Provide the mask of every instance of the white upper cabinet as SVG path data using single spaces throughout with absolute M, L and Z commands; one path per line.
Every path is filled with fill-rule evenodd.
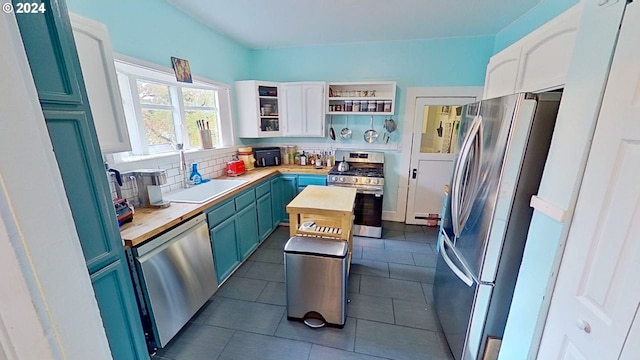
M 122 152 L 131 150 L 122 101 L 119 90 L 109 35 L 106 27 L 100 23 L 74 14 L 70 14 L 71 23 L 87 94 L 101 150 L 104 153 Z
M 520 59 L 521 47 L 508 48 L 492 57 L 488 64 L 485 78 L 484 99 L 492 98 L 515 93 L 516 84 Z
M 581 13 L 582 5 L 579 3 L 542 26 L 502 51 L 491 57 L 487 69 L 485 80 L 484 99 L 497 97 L 522 92 L 537 92 L 562 87 L 565 83 L 573 52 L 574 44 Z
M 239 137 L 248 138 L 279 137 L 282 136 L 280 111 L 281 105 L 280 83 L 249 80 L 244 81 L 238 81 L 235 83 L 237 98 L 239 121 Z
M 324 104 L 325 102 L 324 91 L 326 84 L 323 82 L 302 82 L 298 83 L 281 83 L 282 120 L 283 124 L 283 136 L 298 137 L 321 137 L 325 136 L 324 131 Z
M 572 56 L 581 13 L 581 5 L 579 4 L 566 11 L 528 36 L 526 42 L 522 44 L 518 80 L 516 86 L 516 92 L 536 91 L 560 87 L 565 84 L 568 71 Z

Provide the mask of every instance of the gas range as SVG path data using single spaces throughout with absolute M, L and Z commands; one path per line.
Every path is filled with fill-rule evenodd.
M 369 189 L 382 191 L 384 184 L 384 153 L 378 152 L 366 152 L 358 151 L 336 150 L 336 162 L 340 162 L 343 159 L 349 163 L 349 171 L 338 171 L 338 163 L 328 172 L 327 181 L 328 185 L 355 187 L 361 189 Z
M 353 229 L 354 235 L 380 238 L 382 230 L 382 209 L 384 181 L 384 152 L 373 152 L 342 150 L 337 150 L 335 154 L 336 162 L 340 162 L 344 159 L 349 165 L 349 171 L 338 171 L 338 165 L 334 166 L 327 175 L 327 185 L 332 186 L 356 187 L 357 192 L 354 210 L 354 225 Z
M 351 168 L 349 171 L 343 172 L 338 171 L 338 166 L 336 165 L 328 172 L 327 182 L 329 185 L 344 186 L 368 188 L 378 188 L 383 189 L 384 181 L 383 169 Z

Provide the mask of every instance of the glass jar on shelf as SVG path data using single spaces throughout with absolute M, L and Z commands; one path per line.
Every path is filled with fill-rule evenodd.
M 383 111 L 386 112 L 391 112 L 391 108 L 392 102 L 393 101 L 387 100 L 384 101 L 384 106 Z
M 345 102 L 345 106 L 344 110 L 345 112 L 349 112 L 353 111 L 353 101 L 351 100 L 346 100 Z

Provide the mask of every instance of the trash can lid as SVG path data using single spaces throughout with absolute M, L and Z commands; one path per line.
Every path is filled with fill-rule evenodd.
M 291 253 L 313 255 L 317 255 L 329 257 L 335 257 L 342 258 L 346 256 L 348 249 L 348 245 L 346 241 L 340 240 L 314 237 L 298 236 L 294 236 L 288 240 L 284 248 L 284 253 Z

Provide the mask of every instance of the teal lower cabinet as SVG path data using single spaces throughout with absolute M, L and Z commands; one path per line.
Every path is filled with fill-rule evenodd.
M 274 226 L 272 206 L 272 194 L 268 193 L 260 197 L 256 201 L 256 207 L 257 211 L 258 225 L 259 241 L 261 242 L 267 238 L 272 231 L 277 225 Z
M 289 219 L 288 215 L 286 212 L 286 205 L 296 196 L 298 191 L 297 186 L 298 175 L 290 175 L 282 175 L 281 197 L 281 201 L 279 205 L 279 215 L 280 221 L 288 223 Z
M 274 224 L 272 202 L 272 191 L 271 180 L 266 180 L 259 184 L 255 187 L 256 203 L 258 227 L 258 233 L 259 241 L 261 242 L 266 239 L 272 231 L 278 224 Z
M 298 193 L 302 191 L 306 186 L 311 185 L 326 186 L 326 176 L 322 175 L 298 175 L 297 183 L 298 189 Z
M 148 359 L 149 357 L 144 341 L 135 341 L 143 332 L 138 310 L 130 300 L 134 298 L 130 284 L 130 276 L 128 267 L 122 260 L 118 260 L 95 272 L 90 276 L 105 330 L 112 354 L 113 359 Z
M 238 252 L 237 240 L 238 236 L 237 231 L 236 217 L 233 216 L 221 222 L 210 230 L 215 267 L 219 285 L 225 280 L 241 262 Z
M 282 220 L 282 216 L 281 213 L 283 208 L 282 201 L 282 178 L 279 174 L 270 180 L 271 190 L 272 212 L 273 228 L 275 229 Z
M 326 185 L 326 176 L 316 175 L 304 175 L 280 174 L 264 181 L 221 203 L 214 206 L 206 211 L 207 220 L 209 225 L 215 267 L 219 284 L 226 280 L 229 276 L 277 227 L 280 222 L 288 222 L 288 215 L 286 211 L 286 205 L 297 195 L 299 187 L 304 187 L 308 185 Z
M 245 259 L 256 249 L 259 244 L 258 224 L 257 219 L 256 204 L 255 201 L 237 212 L 236 217 L 238 251 L 241 261 Z

